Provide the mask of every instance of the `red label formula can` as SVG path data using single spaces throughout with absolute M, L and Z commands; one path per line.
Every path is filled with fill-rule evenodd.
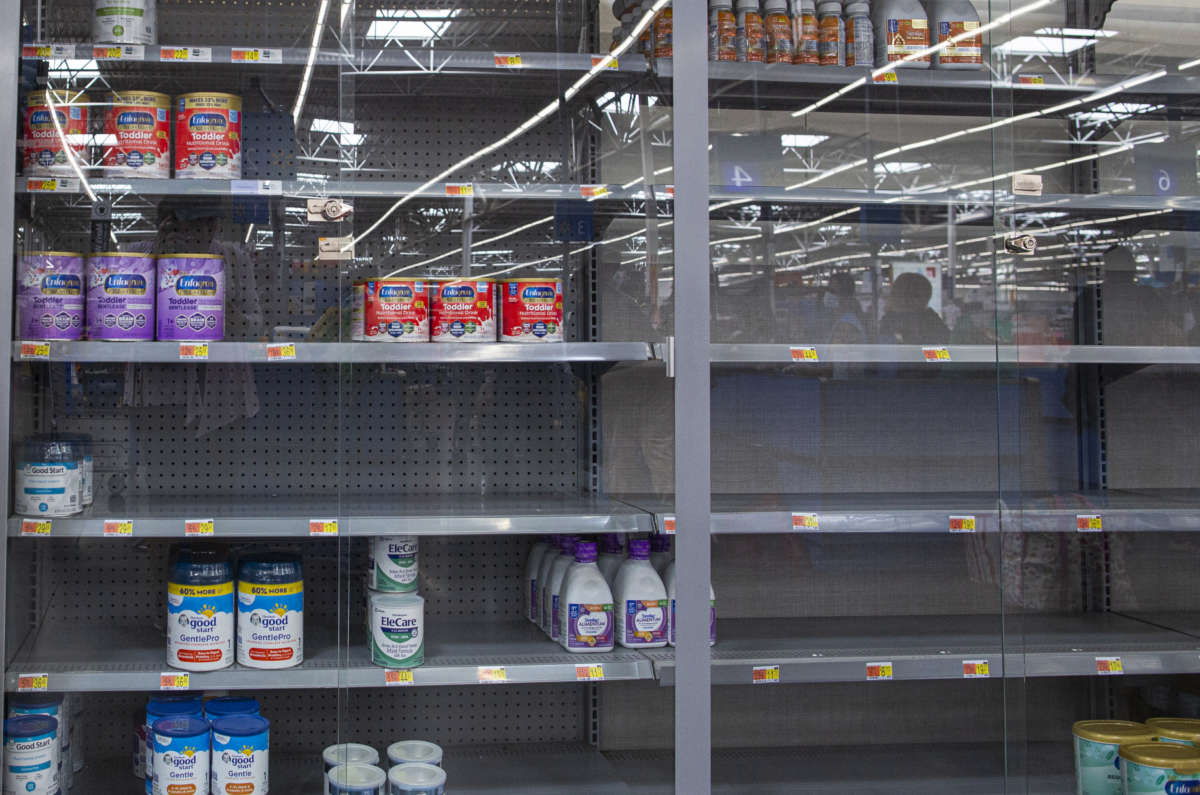
M 112 92 L 104 120 L 104 146 L 101 164 L 106 174 L 123 177 L 170 178 L 170 97 L 164 94 L 146 91 Z
M 562 342 L 563 300 L 561 281 L 556 279 L 516 279 L 501 283 L 500 316 L 501 342 Z
M 66 152 L 68 145 L 81 168 L 87 168 L 88 96 L 84 93 L 52 89 L 50 98 L 45 90 L 28 93 L 24 114 L 23 135 L 24 170 L 25 176 L 75 175 Z M 50 106 L 52 98 L 58 123 L 56 127 Z
M 356 305 L 353 317 L 355 339 L 377 342 L 428 342 L 430 338 L 430 314 L 428 282 L 420 280 L 393 278 L 381 278 L 356 284 L 354 289 L 362 291 L 355 301 L 361 301 L 361 311 Z
M 181 178 L 241 179 L 241 98 L 230 94 L 207 92 L 197 92 L 176 97 L 175 148 L 175 176 Z
M 432 288 L 432 341 L 437 342 L 470 343 L 496 342 L 494 286 L 490 281 L 478 280 L 455 279 L 434 281 Z

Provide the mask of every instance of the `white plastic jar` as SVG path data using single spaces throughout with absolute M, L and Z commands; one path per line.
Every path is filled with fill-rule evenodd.
M 446 773 L 439 767 L 433 765 L 418 763 L 408 763 L 395 766 L 389 770 L 388 779 L 391 795 L 445 795 Z
M 846 45 L 846 66 L 873 67 L 875 50 L 873 25 L 870 16 L 870 3 L 866 0 L 854 0 L 847 4 L 845 11 Z
M 967 34 L 965 38 L 933 54 L 931 63 L 935 68 L 953 70 L 982 70 L 982 38 L 980 34 L 969 35 L 970 31 L 977 31 L 980 26 L 980 18 L 971 0 L 927 0 L 925 5 L 928 15 L 931 45 L 940 44 L 956 36 Z
M 874 26 L 875 50 L 875 66 L 881 66 L 900 61 L 907 56 L 928 48 L 930 44 L 929 22 L 924 8 L 919 0 L 876 0 L 872 7 L 872 18 Z M 929 55 L 899 64 L 897 68 L 929 69 L 930 65 Z

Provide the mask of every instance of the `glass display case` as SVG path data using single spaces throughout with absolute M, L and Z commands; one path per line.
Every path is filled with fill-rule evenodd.
M 1069 792 L 1079 778 L 1122 792 L 1112 770 L 1079 761 L 1078 742 L 1101 742 L 1079 720 L 1131 720 L 1134 740 L 1150 717 L 1200 719 L 1200 604 L 1189 582 L 1200 518 L 1195 471 L 1197 145 L 1191 121 L 1200 63 L 1187 43 L 1200 11 L 1179 3 L 931 0 L 809 1 L 519 0 L 506 6 L 475 2 L 25 0 L 9 9 L 9 65 L 2 69 L 11 202 L 0 229 L 13 274 L 7 282 L 8 540 L 5 549 L 5 781 L 35 792 L 222 792 L 601 792 Z

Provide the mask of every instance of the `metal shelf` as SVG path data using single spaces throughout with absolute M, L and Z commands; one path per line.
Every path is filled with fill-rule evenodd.
M 625 503 L 596 496 L 551 494 L 505 495 L 484 496 L 436 494 L 432 495 L 336 495 L 305 497 L 294 496 L 220 495 L 197 497 L 163 496 L 112 497 L 98 496 L 98 502 L 77 516 L 52 519 L 49 537 L 104 537 L 105 520 L 124 519 L 133 521 L 132 538 L 183 538 L 188 521 L 212 519 L 212 538 L 309 537 L 311 519 L 337 519 L 340 533 L 355 536 L 394 534 L 438 535 L 535 534 L 571 531 L 583 534 L 651 532 L 653 522 L 648 514 Z M 23 522 L 34 517 L 9 516 L 8 536 L 21 537 Z
M 1047 615 L 991 615 L 831 617 L 788 619 L 719 619 L 716 645 L 712 651 L 712 683 L 724 685 L 753 684 L 754 667 L 779 666 L 779 683 L 869 682 L 868 665 L 891 662 L 893 681 L 964 679 L 964 662 L 987 660 L 990 678 L 1008 677 L 1099 676 L 1098 658 L 1120 657 L 1125 674 L 1200 673 L 1200 640 L 1173 630 L 1113 614 Z M 642 652 L 654 662 L 656 676 L 665 687 L 674 684 L 674 649 L 666 648 Z
M 580 682 L 577 665 L 602 666 L 604 681 L 648 679 L 654 675 L 650 661 L 638 652 L 620 649 L 604 654 L 575 654 L 567 652 L 526 621 L 504 622 L 437 620 L 428 622 L 424 665 L 412 669 L 414 686 Z M 157 691 L 162 673 L 170 671 L 165 661 L 165 638 L 153 631 L 109 630 L 88 633 L 74 632 L 66 625 L 43 626 L 29 648 L 21 648 L 6 669 L 5 688 L 14 692 L 20 674 L 46 673 L 50 691 L 96 692 Z M 311 632 L 306 639 L 304 664 L 293 668 L 273 670 L 250 669 L 235 665 L 224 670 L 189 674 L 191 690 L 255 690 L 360 687 L 385 687 L 385 669 L 374 665 L 364 644 L 352 645 L 347 655 L 330 636 Z M 502 680 L 488 679 L 479 669 L 503 669 Z
M 1080 516 L 1099 517 L 1102 531 L 1111 533 L 1146 532 L 1200 532 L 1200 493 L 1189 490 L 1148 490 L 1134 491 L 1111 491 L 1103 493 L 1030 494 L 1007 496 L 1003 503 L 1001 525 L 1004 532 L 1079 532 Z
M 717 365 L 794 364 L 800 369 L 830 363 L 894 364 L 923 364 L 931 368 L 959 364 L 993 365 L 998 363 L 1027 365 L 1090 364 L 1170 364 L 1191 365 L 1200 364 L 1200 347 L 1178 346 L 1020 345 L 886 345 L 882 344 L 812 345 L 801 340 L 793 344 L 712 344 L 710 361 Z
M 206 361 L 212 363 L 297 364 L 438 363 L 532 363 L 645 361 L 654 358 L 650 344 L 639 342 L 576 342 L 533 344 L 502 343 L 460 344 L 401 344 L 358 342 L 210 342 Z M 180 342 L 128 342 L 82 341 L 78 342 L 50 342 L 49 361 L 167 363 L 181 361 Z M 294 344 L 295 358 L 270 359 L 269 349 Z M 13 360 L 23 360 L 21 342 L 13 342 L 12 353 Z

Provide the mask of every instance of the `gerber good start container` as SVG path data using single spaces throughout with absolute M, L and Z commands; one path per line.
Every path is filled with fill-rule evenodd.
M 54 718 L 44 714 L 20 716 L 6 719 L 3 724 L 4 750 L 3 792 L 27 795 L 59 795 L 59 742 L 57 737 L 59 722 Z
M 238 569 L 237 663 L 258 668 L 285 668 L 300 664 L 303 660 L 304 629 L 303 625 L 304 591 L 300 556 L 289 553 L 269 552 L 249 555 L 241 559 Z
M 174 554 L 169 567 L 167 587 L 167 604 L 168 664 L 177 668 L 193 671 L 210 671 L 228 667 L 234 663 L 234 603 L 233 568 L 227 553 L 222 548 L 204 548 L 180 547 Z
M 81 512 L 83 505 L 83 487 L 81 462 L 77 445 L 67 438 L 43 433 L 18 444 L 15 452 L 16 464 L 14 471 L 14 506 L 16 513 L 29 516 L 64 517 Z
M 212 721 L 211 787 L 213 795 L 268 795 L 269 750 L 269 720 L 256 715 L 241 714 L 219 717 Z
M 210 791 L 210 725 L 208 721 L 192 717 L 174 717 L 158 719 L 150 728 L 154 746 L 152 795 L 208 795 Z

